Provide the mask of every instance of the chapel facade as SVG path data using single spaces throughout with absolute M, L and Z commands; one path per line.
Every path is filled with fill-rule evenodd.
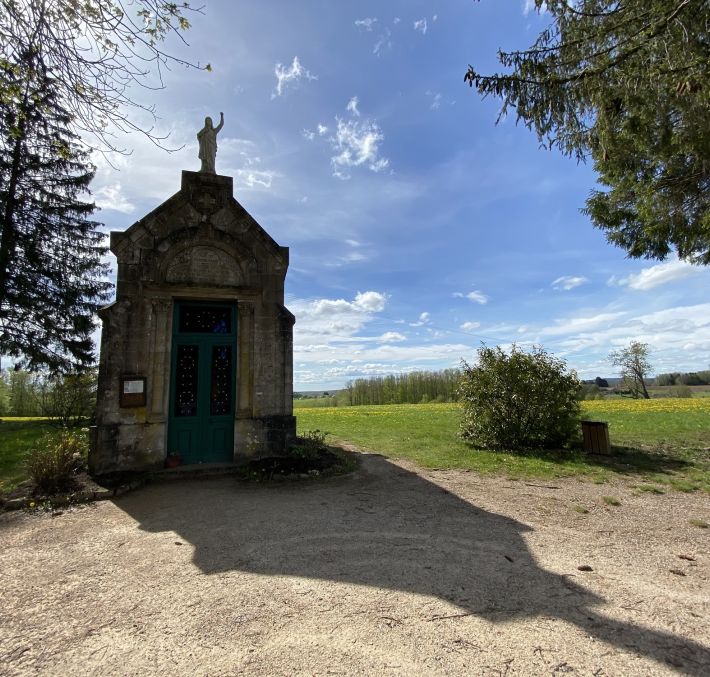
M 110 248 L 118 262 L 115 302 L 98 312 L 103 323 L 96 414 L 89 463 L 93 474 L 161 468 L 169 457 L 182 465 L 236 463 L 260 457 L 284 454 L 295 439 L 295 419 L 292 413 L 293 332 L 294 316 L 284 307 L 284 283 L 289 261 L 289 249 L 278 245 L 233 197 L 233 178 L 205 171 L 183 171 L 180 191 L 123 232 L 111 232 Z

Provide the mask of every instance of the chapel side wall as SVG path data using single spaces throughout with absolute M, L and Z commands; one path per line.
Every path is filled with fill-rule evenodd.
M 169 342 L 162 346 L 162 355 L 156 354 L 155 333 L 160 327 L 155 318 L 155 309 L 152 300 L 144 296 L 137 285 L 131 283 L 136 271 L 124 263 L 119 262 L 117 293 L 117 301 L 101 312 L 103 324 L 99 378 L 99 390 L 97 394 L 97 417 L 95 429 L 92 433 L 92 452 L 90 456 L 90 470 L 97 475 L 119 470 L 136 470 L 162 466 L 165 455 L 166 420 L 163 412 L 153 412 L 156 390 L 164 392 L 169 374 L 164 369 L 156 370 L 152 368 L 157 358 L 165 357 L 165 351 L 169 349 Z M 120 406 L 121 376 L 146 376 L 146 403 L 144 407 L 124 408 Z
M 260 299 L 253 306 L 250 329 L 253 333 L 254 358 L 251 364 L 252 369 L 249 375 L 253 400 L 252 419 L 240 418 L 235 423 L 236 457 L 254 457 L 284 454 L 295 441 L 295 420 L 292 415 L 292 364 L 285 355 L 292 343 L 293 316 L 286 311 L 286 321 L 284 325 L 283 290 L 284 274 L 279 270 L 266 272 L 262 277 L 263 292 Z M 246 378 L 243 371 L 238 379 Z

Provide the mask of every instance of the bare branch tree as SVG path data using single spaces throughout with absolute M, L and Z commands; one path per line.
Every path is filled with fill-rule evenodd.
M 209 63 L 203 66 L 166 52 L 163 46 L 167 38 L 175 36 L 185 44 L 183 33 L 191 27 L 187 15 L 202 12 L 202 8 L 192 8 L 189 2 L 176 3 L 163 0 L 0 0 L 0 59 L 9 64 L 16 63 L 29 52 L 33 52 L 41 66 L 57 82 L 63 104 L 71 114 L 73 131 L 81 135 L 88 145 L 101 151 L 124 151 L 117 145 L 115 132 L 141 132 L 160 147 L 165 138 L 154 131 L 155 109 L 136 100 L 132 92 L 134 86 L 155 90 L 164 88 L 163 71 L 176 65 L 210 71 Z M 0 85 L 0 97 L 12 96 L 3 81 Z M 153 122 L 146 127 L 141 119 L 146 113 Z

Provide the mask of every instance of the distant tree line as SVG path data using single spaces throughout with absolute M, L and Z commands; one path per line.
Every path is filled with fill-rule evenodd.
M 345 389 L 339 393 L 339 403 L 346 406 L 440 402 L 452 402 L 458 400 L 457 391 L 461 373 L 458 369 L 447 369 L 442 371 L 418 371 L 401 374 L 357 379 L 348 383 Z
M 660 386 L 677 386 L 681 385 L 690 386 L 710 385 L 710 370 L 703 370 L 705 371 L 681 373 L 677 372 L 658 374 L 655 380 L 655 385 Z
M 71 426 L 91 419 L 94 414 L 96 398 L 96 370 L 88 370 L 80 374 L 67 374 L 59 376 L 51 376 L 41 373 L 33 373 L 23 370 L 10 369 L 0 372 L 0 416 L 25 417 L 44 416 L 63 426 Z

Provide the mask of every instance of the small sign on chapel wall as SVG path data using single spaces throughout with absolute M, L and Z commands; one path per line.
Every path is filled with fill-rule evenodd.
M 119 407 L 124 408 L 142 407 L 146 406 L 146 378 L 139 376 L 122 376 L 120 386 L 120 400 Z

